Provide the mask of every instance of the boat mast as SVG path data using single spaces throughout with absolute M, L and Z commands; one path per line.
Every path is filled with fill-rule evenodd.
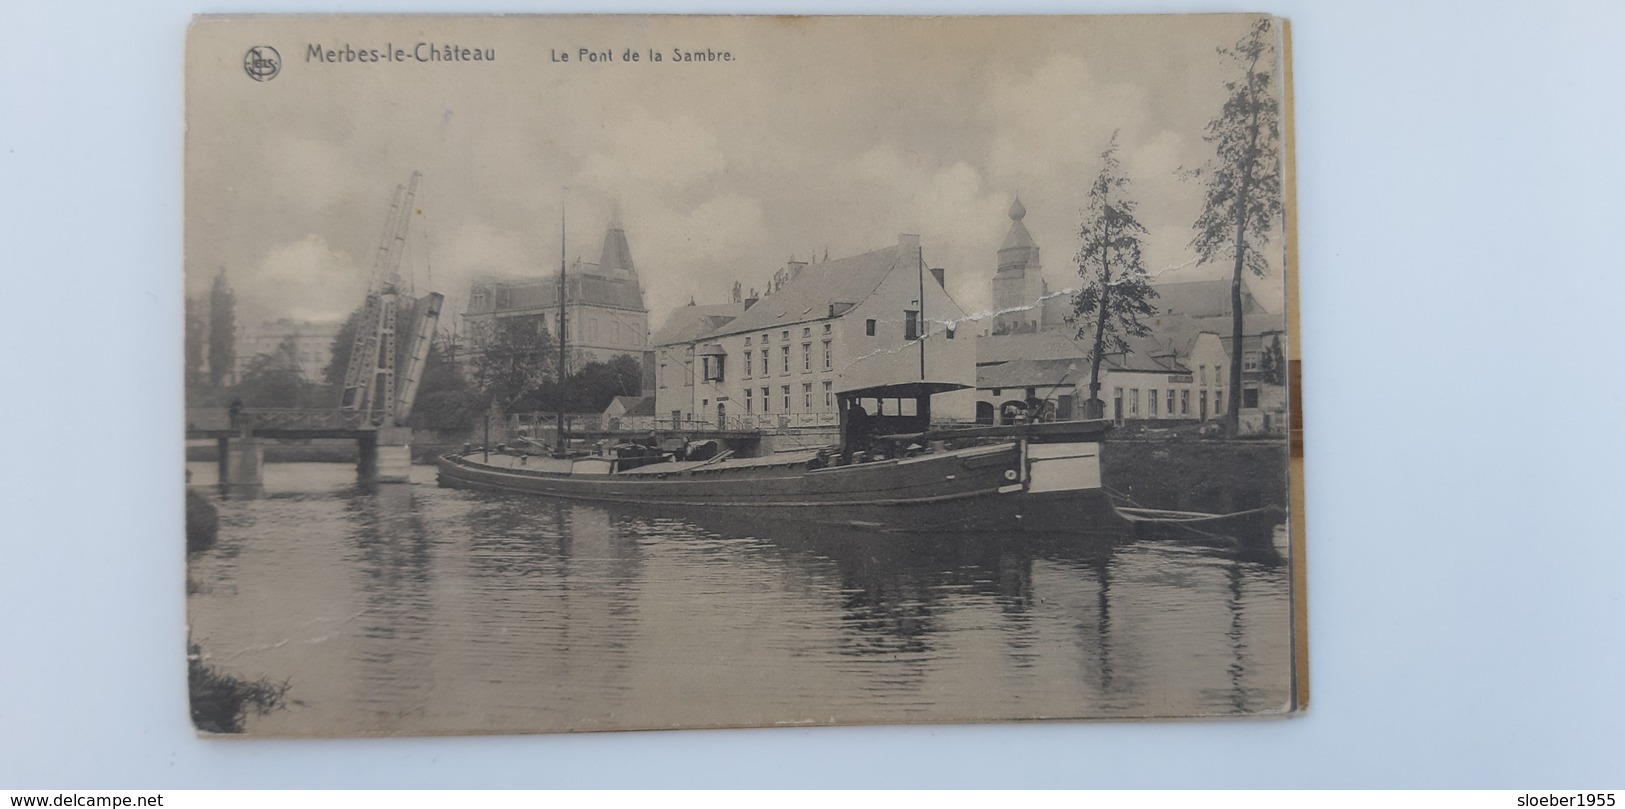
M 556 427 L 556 455 L 562 458 L 566 453 L 567 444 L 565 430 L 565 380 L 567 373 L 567 342 L 566 303 L 567 293 L 566 272 L 565 211 L 561 209 L 561 251 L 558 298 L 559 308 L 557 321 L 558 325 L 559 339 Z
M 927 334 L 924 302 L 925 298 L 923 251 L 923 247 L 918 249 L 918 260 L 917 269 L 920 297 L 917 318 L 917 336 L 919 340 L 919 353 L 920 381 L 925 382 L 926 376 L 925 338 Z

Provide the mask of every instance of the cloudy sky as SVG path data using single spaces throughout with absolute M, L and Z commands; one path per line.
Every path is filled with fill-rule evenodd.
M 189 43 L 186 223 L 188 294 L 202 294 L 219 268 L 227 268 L 246 318 L 339 319 L 362 300 L 392 189 L 414 170 L 424 173 L 404 264 L 418 291 L 440 290 L 460 312 L 475 274 L 544 274 L 557 270 L 560 211 L 568 207 L 568 253 L 596 261 L 611 205 L 618 200 L 655 326 L 691 295 L 701 303 L 724 301 L 735 279 L 758 289 L 790 257 L 844 256 L 894 244 L 899 232 L 920 233 L 929 264 L 947 268 L 950 292 L 971 312 L 985 309 L 1010 200 L 1019 193 L 1053 288 L 1072 284 L 1079 208 L 1114 130 L 1150 232 L 1149 267 L 1164 281 L 1219 277 L 1224 268 L 1195 266 L 1188 245 L 1202 190 L 1175 173 L 1209 159 L 1202 129 L 1221 105 L 1228 61 L 1214 51 L 1241 38 L 1251 19 L 1243 17 L 1166 16 L 1129 18 L 875 19 L 420 18 L 221 20 L 194 24 Z M 493 63 L 418 63 L 409 54 L 420 41 L 496 50 Z M 408 62 L 328 64 L 307 59 L 312 43 L 327 49 L 407 49 Z M 272 45 L 282 54 L 282 72 L 271 81 L 253 82 L 241 67 L 251 45 Z M 671 61 L 672 49 L 729 51 L 733 61 L 694 64 Z M 582 48 L 615 51 L 613 63 L 579 63 Z M 643 62 L 621 61 L 627 47 L 643 53 Z M 663 63 L 647 62 L 650 49 L 667 54 Z

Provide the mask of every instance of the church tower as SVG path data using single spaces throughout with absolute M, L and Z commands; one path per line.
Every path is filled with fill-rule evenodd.
M 992 281 L 994 305 L 999 312 L 994 321 L 994 333 L 1006 333 L 1014 331 L 1036 331 L 1043 327 L 1043 299 L 1047 291 L 1041 272 L 1040 250 L 1023 223 L 1027 211 L 1017 197 L 1007 212 L 1012 224 L 998 253 L 998 265 Z

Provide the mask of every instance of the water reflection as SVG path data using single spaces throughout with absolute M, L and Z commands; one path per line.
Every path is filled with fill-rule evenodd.
M 1223 549 L 1119 538 L 883 535 L 856 529 L 574 505 L 536 498 L 437 489 L 427 468 L 414 484 L 363 490 L 342 483 L 343 465 L 292 464 L 267 467 L 267 499 L 222 503 L 222 543 L 194 561 L 193 578 L 204 585 L 190 600 L 195 636 L 247 671 L 291 680 L 300 707 L 251 721 L 250 733 L 462 732 L 754 724 L 1248 713 L 1279 708 L 1289 697 L 1286 569 L 1245 560 Z

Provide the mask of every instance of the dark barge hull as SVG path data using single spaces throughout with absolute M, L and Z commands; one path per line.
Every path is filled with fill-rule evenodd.
M 445 487 L 520 493 L 602 504 L 726 514 L 905 532 L 1003 531 L 1123 534 L 1131 528 L 1117 515 L 1098 484 L 1098 442 L 1033 445 L 1017 442 L 901 459 L 815 469 L 803 462 L 703 466 L 663 472 L 650 466 L 631 474 L 575 474 L 512 468 L 481 463 L 472 457 L 449 455 L 439 459 L 439 482 Z

